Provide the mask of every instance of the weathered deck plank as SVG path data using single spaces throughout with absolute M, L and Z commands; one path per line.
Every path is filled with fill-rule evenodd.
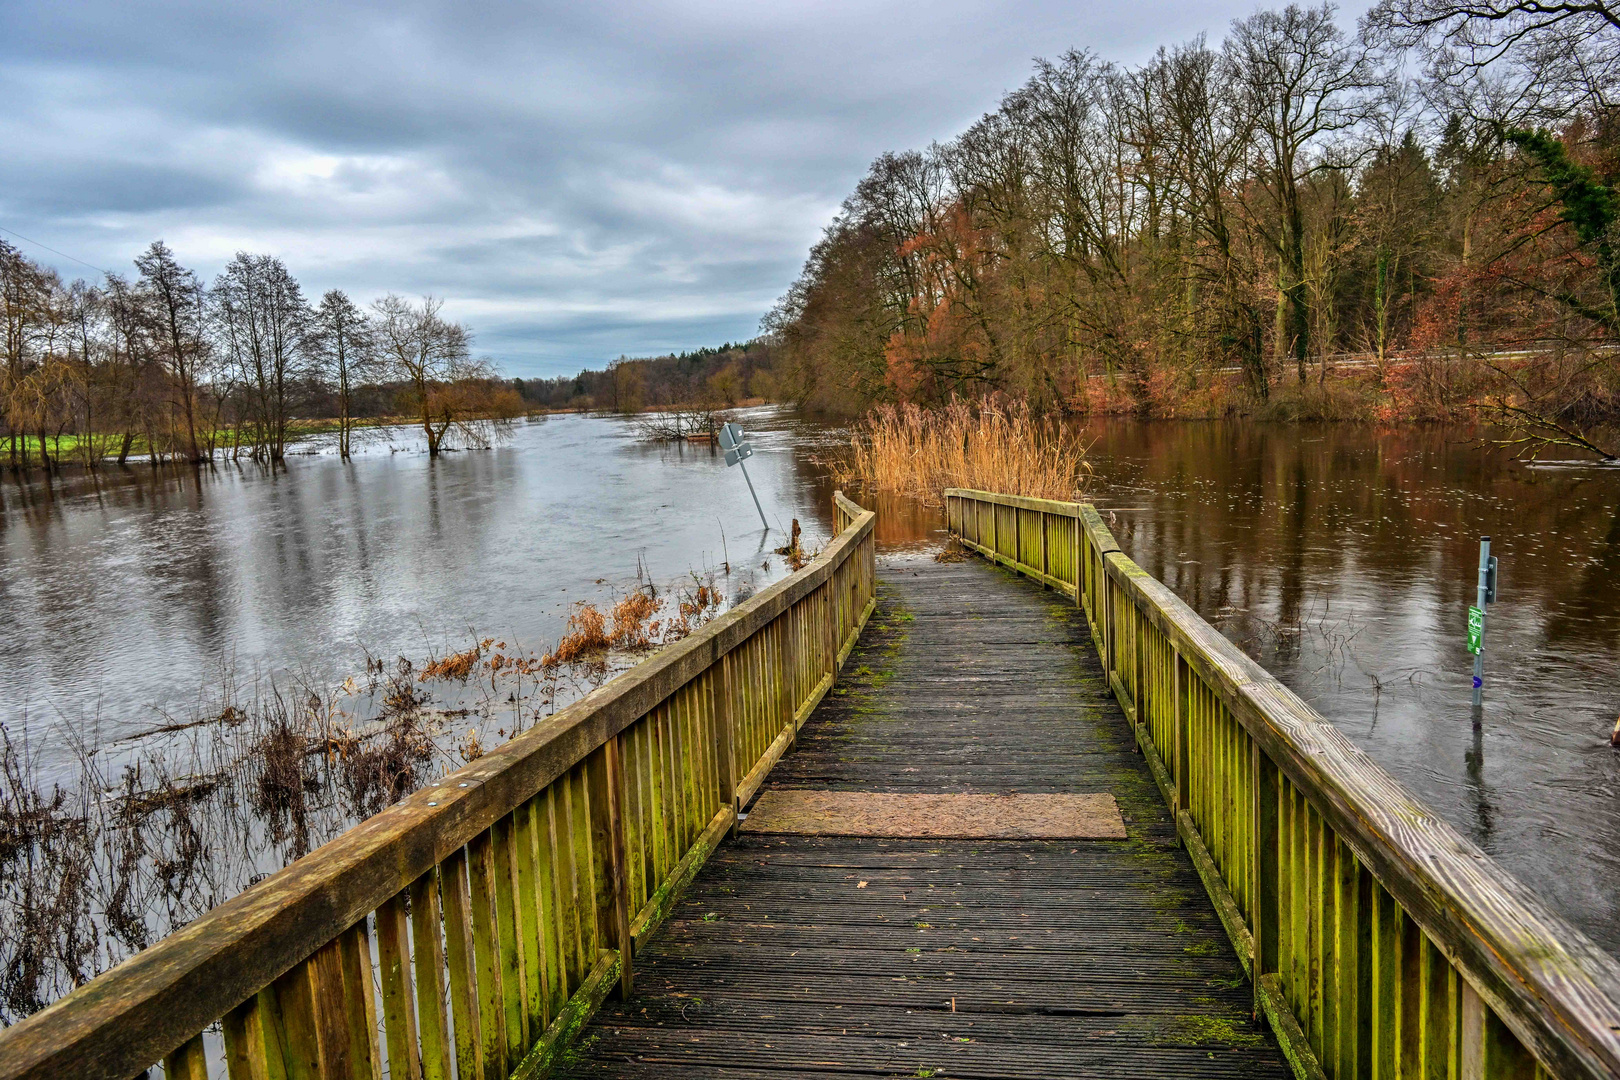
M 770 787 L 905 792 L 1110 792 L 1117 799 L 1129 833 L 1126 841 L 955 841 L 746 835 L 717 850 L 669 921 L 637 958 L 636 996 L 604 1007 L 562 1074 L 579 1077 L 928 1075 L 944 1077 L 1134 1076 L 1285 1077 L 1291 1073 L 1266 1028 L 1251 1021 L 1252 993 L 1185 853 L 1175 846 L 1173 825 L 1102 677 L 1082 619 L 1071 602 L 982 562 L 893 561 L 882 569 L 878 610 L 835 687 L 770 777 Z

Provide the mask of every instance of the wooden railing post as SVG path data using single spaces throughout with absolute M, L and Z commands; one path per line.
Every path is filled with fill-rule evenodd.
M 1040 533 L 1040 547 L 1041 569 L 1043 575 L 1047 580 L 1042 583 L 1049 588 L 1051 578 L 1048 546 L 1048 534 L 1050 527 L 1051 515 L 1044 511 L 1040 511 L 1038 518 Z
M 1113 677 L 1116 669 L 1115 661 L 1116 629 L 1114 617 L 1115 601 L 1113 588 L 1107 572 L 1106 556 L 1099 555 L 1098 561 L 1099 579 L 1099 592 L 1102 599 L 1102 616 L 1100 621 L 1103 629 L 1104 642 L 1103 653 L 1103 666 L 1105 676 Z
M 1148 680 L 1146 669 L 1146 643 L 1144 630 L 1145 618 L 1134 604 L 1130 608 L 1133 663 L 1132 696 L 1137 727 L 1147 729 L 1148 718 L 1147 714 Z
M 1090 560 L 1082 520 L 1078 515 L 1072 518 L 1074 531 L 1073 546 L 1076 587 L 1075 596 L 1077 605 L 1091 618 L 1091 614 L 1087 582 L 1090 576 Z
M 838 673 L 838 654 L 841 643 L 838 634 L 837 602 L 835 583 L 830 579 L 821 592 L 820 610 L 825 624 L 824 634 L 828 643 L 828 674 L 831 678 L 831 684 L 836 686 Z

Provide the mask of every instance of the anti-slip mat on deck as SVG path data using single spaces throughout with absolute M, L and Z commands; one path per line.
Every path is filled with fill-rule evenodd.
M 904 794 L 843 791 L 770 790 L 762 794 L 740 828 L 745 832 L 830 836 L 1029 840 L 1124 840 L 1127 832 L 1112 794 Z

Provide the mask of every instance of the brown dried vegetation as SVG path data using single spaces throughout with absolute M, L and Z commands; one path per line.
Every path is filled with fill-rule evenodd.
M 829 463 L 838 482 L 865 482 L 880 490 L 937 500 L 947 486 L 1061 500 L 1078 500 L 1090 471 L 1079 436 L 1059 422 L 1034 416 L 1027 404 L 989 396 L 973 406 L 958 400 L 930 410 L 911 404 L 878 406 L 857 427 L 847 452 Z

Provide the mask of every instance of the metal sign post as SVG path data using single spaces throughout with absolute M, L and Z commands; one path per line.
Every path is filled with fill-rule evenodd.
M 1483 536 L 1480 543 L 1480 559 L 1478 573 L 1477 604 L 1470 606 L 1468 614 L 1468 649 L 1474 656 L 1473 681 L 1473 707 L 1477 710 L 1482 707 L 1483 693 L 1485 624 L 1487 606 L 1496 601 L 1497 587 L 1497 559 L 1490 555 L 1491 537 Z
M 755 489 L 743 462 L 753 454 L 751 444 L 746 441 L 743 429 L 735 423 L 727 423 L 722 426 L 719 437 L 720 446 L 724 452 L 727 466 L 737 465 L 741 468 L 762 523 L 768 532 L 770 527 L 761 507 Z

